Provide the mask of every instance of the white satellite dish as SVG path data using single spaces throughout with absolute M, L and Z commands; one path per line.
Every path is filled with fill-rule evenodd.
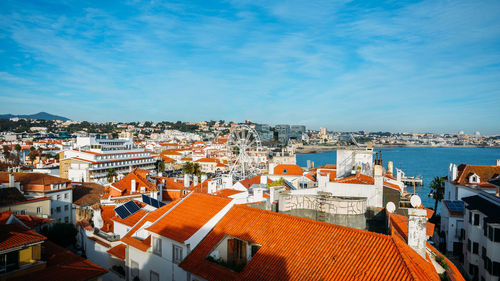
M 413 195 L 412 197 L 411 195 L 410 201 L 411 205 L 415 208 L 421 205 L 421 198 L 417 195 Z
M 395 211 L 396 207 L 394 203 L 392 202 L 388 202 L 386 205 L 386 209 L 391 213 L 393 213 Z

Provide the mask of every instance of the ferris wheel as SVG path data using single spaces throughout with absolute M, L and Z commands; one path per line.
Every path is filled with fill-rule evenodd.
M 232 157 L 233 163 L 230 172 L 230 174 L 234 180 L 240 180 L 257 175 L 259 171 L 259 164 L 258 155 L 262 152 L 262 148 L 260 138 L 256 130 L 249 126 L 245 125 L 239 125 L 231 130 L 227 143 L 227 147 Z

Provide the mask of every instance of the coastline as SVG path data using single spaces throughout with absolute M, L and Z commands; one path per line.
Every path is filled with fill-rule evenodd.
M 500 148 L 500 146 L 487 146 L 465 145 L 409 145 L 376 145 L 373 149 L 382 148 L 398 148 L 402 147 L 419 148 L 419 147 L 424 148 Z M 300 148 L 297 148 L 295 152 L 297 154 L 303 154 L 318 153 L 326 151 L 335 151 L 346 146 L 333 146 L 311 145 L 307 145 Z

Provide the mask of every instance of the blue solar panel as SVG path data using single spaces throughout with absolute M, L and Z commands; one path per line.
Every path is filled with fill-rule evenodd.
M 145 195 L 142 195 L 143 199 L 143 202 L 156 208 L 159 208 L 165 205 L 167 205 L 166 204 L 158 200 Z
M 463 201 L 457 201 L 445 200 L 445 202 L 448 208 L 451 212 L 464 212 L 465 206 Z
M 122 219 L 124 219 L 128 217 L 131 213 L 122 205 L 122 206 L 117 207 L 114 209 L 117 215 Z
M 128 202 L 123 205 L 130 211 L 131 215 L 132 214 L 140 210 L 140 209 L 135 202 L 131 201 Z
M 151 199 L 150 197 L 143 194 L 142 197 L 142 201 L 147 204 L 150 205 L 151 205 Z

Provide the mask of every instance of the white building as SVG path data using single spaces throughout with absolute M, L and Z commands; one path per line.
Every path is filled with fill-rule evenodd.
M 114 169 L 117 174 L 130 172 L 135 168 L 139 168 L 148 170 L 155 168 L 155 160 L 151 153 L 143 149 L 137 148 L 130 139 L 119 139 L 115 140 L 99 139 L 92 137 L 78 137 L 75 149 L 64 151 L 63 156 L 60 162 L 60 176 L 75 181 L 79 181 L 98 182 L 105 183 L 107 174 L 110 169 Z
M 464 243 L 463 247 L 464 259 L 464 267 L 470 280 L 498 280 L 500 276 L 500 198 L 485 192 L 480 192 L 476 195 L 462 198 L 466 207 L 464 225 Z

